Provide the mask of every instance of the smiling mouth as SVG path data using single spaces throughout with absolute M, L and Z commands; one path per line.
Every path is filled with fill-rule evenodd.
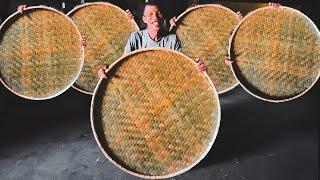
M 159 26 L 159 22 L 157 21 L 151 23 L 154 24 L 152 25 Z

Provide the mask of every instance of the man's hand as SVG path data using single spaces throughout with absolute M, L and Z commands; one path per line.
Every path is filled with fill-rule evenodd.
M 20 14 L 24 14 L 23 13 L 27 7 L 27 5 L 19 5 L 17 9 L 17 10 Z
M 170 19 L 169 24 L 170 22 L 170 26 L 176 26 L 177 19 L 175 15 L 174 17 Z
M 134 16 L 128 8 L 125 12 L 126 12 L 127 16 L 130 20 L 134 19 Z
M 98 70 L 98 77 L 101 78 L 106 78 L 106 73 L 109 67 L 109 65 L 107 65 L 103 67 Z
M 201 61 L 200 60 L 198 57 L 195 61 L 196 61 L 196 67 L 199 72 L 201 72 L 206 71 L 206 67 L 204 63 Z
M 225 64 L 229 65 L 230 66 L 233 61 L 232 61 L 230 56 L 226 56 L 225 59 Z
M 80 40 L 80 44 L 85 47 L 86 45 L 87 47 L 87 42 L 85 36 L 82 36 Z
M 238 21 L 241 21 L 243 18 L 243 16 L 241 12 L 239 11 L 238 10 L 236 14 L 237 14 Z
M 269 6 L 272 6 L 274 8 L 279 8 L 280 6 L 280 4 L 279 3 L 275 3 L 269 2 Z

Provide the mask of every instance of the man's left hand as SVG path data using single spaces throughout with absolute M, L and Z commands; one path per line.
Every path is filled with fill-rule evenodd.
M 206 71 L 206 67 L 204 63 L 201 61 L 200 60 L 198 57 L 195 61 L 196 61 L 196 67 L 199 72 L 201 72 Z

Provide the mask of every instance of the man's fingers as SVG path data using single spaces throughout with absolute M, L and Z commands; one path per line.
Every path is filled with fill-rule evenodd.
M 23 14 L 23 11 L 28 7 L 25 5 L 19 5 L 17 9 L 20 14 Z
M 226 56 L 225 59 L 225 64 L 229 65 L 233 62 L 232 61 L 230 56 Z
M 106 78 L 106 74 L 109 68 L 109 65 L 106 65 L 102 67 L 98 70 L 98 77 L 101 78 Z
M 206 66 L 199 66 L 198 68 L 197 66 L 197 70 L 200 72 L 206 71 L 207 67 L 206 69 Z
M 278 3 L 269 2 L 269 6 L 273 6 L 271 7 L 276 8 L 280 7 L 280 4 Z
M 80 44 L 83 46 L 86 46 L 87 44 L 86 37 L 84 36 L 82 36 L 80 40 Z
M 177 19 L 175 15 L 173 18 L 173 22 L 176 23 L 177 21 Z
M 235 14 L 237 14 L 238 20 L 242 20 L 243 18 L 243 16 L 241 12 L 239 11 Z
M 134 19 L 134 16 L 128 8 L 125 12 L 127 13 L 127 17 L 130 19 Z
M 206 71 L 207 68 L 205 64 L 201 61 L 199 60 L 201 59 L 197 58 L 195 59 L 196 65 L 196 69 L 200 72 Z
M 202 68 L 206 68 L 207 67 L 203 64 L 200 64 L 198 67 L 202 69 Z
M 109 68 L 109 65 L 105 65 L 107 66 L 103 67 L 105 74 Z
M 108 68 L 109 70 L 109 65 L 105 65 L 103 68 L 104 72 L 107 72 Z
M 169 20 L 171 21 L 169 21 L 171 26 L 176 26 L 176 22 L 177 22 L 176 16 L 174 16 L 174 17 Z

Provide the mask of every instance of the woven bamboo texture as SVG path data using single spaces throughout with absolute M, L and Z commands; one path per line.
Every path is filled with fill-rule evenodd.
M 245 89 L 255 96 L 264 100 L 274 102 L 281 102 L 291 100 L 300 96 L 312 87 L 319 77 L 320 67 L 320 35 L 319 31 L 311 20 L 299 11 L 286 7 L 274 8 L 270 7 L 266 7 L 257 10 L 249 14 L 241 23 L 238 27 L 233 36 L 230 48 L 230 52 L 233 60 L 232 67 L 235 75 Z
M 206 64 L 207 68 L 207 72 L 213 82 L 219 93 L 225 92 L 235 87 L 238 83 L 233 75 L 229 65 L 225 64 L 225 58 L 228 54 L 229 40 L 233 30 L 238 23 L 237 14 L 229 9 L 219 5 L 199 5 L 188 10 L 178 17 L 177 23 L 177 27 L 171 30 L 176 30 L 176 33 L 181 41 L 182 43 L 182 52 L 193 59 L 198 58 Z
M 132 53 L 116 62 L 107 73 L 107 80 L 103 80 L 98 85 L 93 97 L 91 113 L 92 126 L 98 143 L 107 157 L 120 168 L 132 174 L 145 178 L 167 178 L 185 172 L 201 160 L 210 149 L 216 136 L 220 120 L 220 109 L 218 95 L 209 77 L 204 73 L 200 73 L 196 70 L 194 62 L 181 53 L 162 49 L 150 49 Z
M 41 6 L 29 7 L 22 15 L 17 12 L 13 14 L 1 25 L 0 34 L 0 73 L 2 83 L 12 92 L 24 98 L 36 100 L 48 99 L 60 94 L 72 86 L 80 72 L 83 64 L 83 47 L 79 44 L 80 34 L 77 28 L 69 18 L 63 14 L 53 9 Z
M 138 30 L 138 27 L 134 21 L 129 19 L 124 11 L 118 7 L 108 3 L 99 3 L 88 3 L 77 7 L 67 14 L 75 21 L 81 33 L 87 39 L 87 45 L 85 49 L 85 55 L 84 66 L 81 73 L 74 86 L 74 87 L 82 92 L 89 94 L 92 94 L 95 87 L 99 79 L 97 75 L 98 69 L 104 65 L 111 64 L 123 55 L 124 50 L 127 40 L 132 32 Z

